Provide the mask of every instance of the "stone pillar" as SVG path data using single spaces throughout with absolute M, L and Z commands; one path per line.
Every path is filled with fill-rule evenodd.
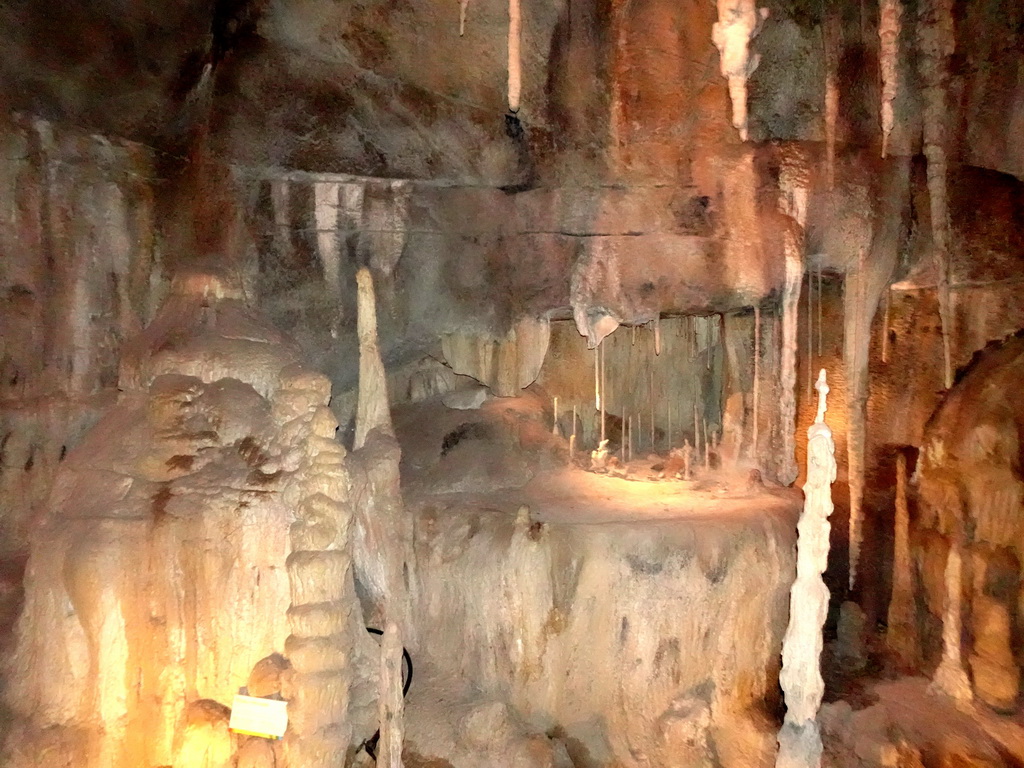
M 962 557 L 960 536 L 955 536 L 947 557 L 944 579 L 946 592 L 943 621 L 943 651 L 942 660 L 934 675 L 932 689 L 946 694 L 958 702 L 965 703 L 972 700 L 972 690 L 962 660 L 961 642 L 962 632 L 961 607 L 962 595 Z
M 349 483 L 344 448 L 333 439 L 338 424 L 326 405 L 331 386 L 323 376 L 296 370 L 283 375 L 274 413 L 284 432 L 304 427 L 309 432 L 301 454 L 291 457 L 300 480 L 293 492 L 297 500 L 297 518 L 290 530 L 292 551 L 287 560 L 292 600 L 287 613 L 291 632 L 285 643 L 285 651 L 293 670 L 283 692 L 289 703 L 289 727 L 286 742 L 289 768 L 332 768 L 345 762 L 352 736 L 348 713 L 351 679 L 347 652 L 353 641 L 353 611 L 358 611 L 348 541 L 351 510 L 347 502 Z
M 812 768 L 820 765 L 822 748 L 817 716 L 824 690 L 824 683 L 820 673 L 820 657 L 823 645 L 822 629 L 828 608 L 829 592 L 821 577 L 828 560 L 830 526 L 828 519 L 832 512 L 831 485 L 837 476 L 832 432 L 824 422 L 828 389 L 825 371 L 821 370 L 818 379 L 819 406 L 816 420 L 808 430 L 808 465 L 804 507 L 798 525 L 797 577 L 791 589 L 790 620 L 784 639 L 782 668 L 780 679 L 787 709 L 784 723 L 778 737 L 779 747 L 776 763 L 777 768 Z
M 402 644 L 398 627 L 394 622 L 388 622 L 381 641 L 380 671 L 378 704 L 380 737 L 378 744 L 377 763 L 378 768 L 402 768 L 402 748 L 404 737 L 404 711 L 402 669 Z
M 905 453 L 900 452 L 897 457 L 897 467 L 892 584 L 892 593 L 888 613 L 887 645 L 902 667 L 911 668 L 916 666 L 919 656 L 913 585 L 913 565 L 911 559 L 909 540 L 909 513 L 907 499 L 907 470 Z

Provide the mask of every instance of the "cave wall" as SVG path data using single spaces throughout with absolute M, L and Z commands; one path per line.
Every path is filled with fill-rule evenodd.
M 28 520 L 40 507 L 60 461 L 116 395 L 120 351 L 125 341 L 137 333 L 153 306 L 160 282 L 153 221 L 152 155 L 141 146 L 59 127 L 43 120 L 14 117 L 0 123 L 0 317 L 0 524 L 5 532 L 0 547 L 6 553 L 24 548 Z

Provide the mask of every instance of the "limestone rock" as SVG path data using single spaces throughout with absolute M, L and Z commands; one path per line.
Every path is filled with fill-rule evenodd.
M 973 644 L 969 660 L 975 692 L 982 701 L 1000 711 L 1012 711 L 1015 707 L 1020 688 L 1020 670 L 1015 662 L 1012 646 L 1010 613 L 1006 605 L 986 595 L 976 595 L 972 603 L 971 616 L 971 633 Z

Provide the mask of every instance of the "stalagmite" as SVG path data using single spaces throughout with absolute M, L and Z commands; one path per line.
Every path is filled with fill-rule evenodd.
M 759 55 L 750 53 L 749 43 L 758 33 L 769 12 L 768 8 L 757 8 L 754 0 L 717 0 L 718 18 L 712 29 L 712 39 L 720 54 L 721 74 L 727 78 L 730 97 L 732 104 L 732 123 L 738 131 L 742 141 L 746 141 L 748 136 L 747 95 L 747 79 L 756 69 L 759 63 Z
M 952 10 L 952 0 L 925 0 L 919 10 L 918 39 L 920 49 L 919 68 L 922 84 L 923 104 L 922 108 L 924 153 L 927 159 L 927 181 L 931 222 L 933 256 L 937 273 L 937 289 L 943 344 L 943 380 L 945 388 L 951 388 L 953 381 L 953 372 L 951 342 L 952 322 L 950 288 L 950 228 L 947 195 L 947 166 L 948 134 L 946 101 L 949 73 L 947 60 L 954 50 Z
M 897 456 L 897 465 L 892 588 L 892 594 L 889 606 L 886 641 L 890 650 L 902 665 L 911 669 L 916 663 L 918 658 L 918 649 L 913 588 L 913 574 L 909 538 L 909 514 L 907 498 L 907 470 L 905 453 L 900 452 Z
M 297 494 L 296 520 L 290 527 L 291 552 L 286 563 L 293 598 L 287 613 L 291 632 L 283 647 L 293 669 L 284 695 L 289 701 L 289 723 L 286 741 L 289 764 L 298 768 L 326 768 L 344 759 L 352 738 L 352 726 L 347 716 L 352 674 L 350 662 L 358 658 L 349 640 L 355 617 L 350 613 L 355 597 L 349 539 L 352 510 L 348 502 L 350 480 L 346 452 L 334 439 L 337 422 L 326 405 L 330 390 L 328 382 L 317 375 L 292 372 L 282 376 L 280 404 L 275 404 L 274 417 L 282 427 L 293 426 L 301 419 L 308 420 L 311 433 L 302 456 L 310 469 Z M 318 403 L 316 408 L 304 414 L 306 402 Z M 362 637 L 361 623 L 355 627 Z
M 972 698 L 971 686 L 963 664 L 961 644 L 962 632 L 961 602 L 962 598 L 962 565 L 961 544 L 957 537 L 949 550 L 945 571 L 945 600 L 943 622 L 943 652 L 942 659 L 933 677 L 932 688 L 949 696 L 959 702 L 969 702 Z
M 377 429 L 389 436 L 394 436 L 389 406 L 386 375 L 378 347 L 376 305 L 373 279 L 368 269 L 364 267 L 357 272 L 357 320 L 360 353 L 359 362 L 359 387 L 353 448 L 358 449 L 364 446 L 370 431 Z
M 782 428 L 782 451 L 780 461 L 779 478 L 784 485 L 794 481 L 798 474 L 795 456 L 796 390 L 797 380 L 797 336 L 799 301 L 803 270 L 802 245 L 802 230 L 796 227 L 789 227 L 784 235 L 785 261 L 785 280 L 782 296 L 782 342 L 780 372 L 780 424 Z
M 508 105 L 511 112 L 518 112 L 520 106 L 521 84 L 521 61 L 520 56 L 521 34 L 521 21 L 520 0 L 509 0 L 508 53 Z
M 397 624 L 389 621 L 381 640 L 381 646 L 378 709 L 380 735 L 376 763 L 381 768 L 402 768 L 402 747 L 404 739 L 404 712 L 402 666 L 402 645 Z
M 798 525 L 797 576 L 790 593 L 790 620 L 784 639 L 780 680 L 787 708 L 784 723 L 778 737 L 779 749 L 776 761 L 777 768 L 815 768 L 821 764 L 822 746 L 817 717 L 824 690 L 824 683 L 820 673 L 820 657 L 823 645 L 822 629 L 828 608 L 829 592 L 821 577 L 828 561 L 830 525 L 828 519 L 833 510 L 831 487 L 836 478 L 836 464 L 831 430 L 824 422 L 828 390 L 825 369 L 821 369 L 816 387 L 820 396 L 817 415 L 808 432 L 808 464 L 804 506 Z
M 882 157 L 887 157 L 889 148 L 889 140 L 895 123 L 894 106 L 898 88 L 898 41 L 901 29 L 902 6 L 900 0 L 880 0 L 879 38 L 880 42 L 880 68 L 882 88 L 880 112 L 882 129 Z

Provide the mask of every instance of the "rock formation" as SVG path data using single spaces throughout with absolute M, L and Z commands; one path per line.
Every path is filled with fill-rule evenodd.
M 896 457 L 896 491 L 892 585 L 892 594 L 888 610 L 887 645 L 904 668 L 913 669 L 919 659 L 913 567 L 910 550 L 910 524 L 907 494 L 907 469 L 905 453 L 901 452 Z
M 351 671 L 366 640 L 347 562 L 344 458 L 333 438 L 335 423 L 326 407 L 329 382 L 296 366 L 297 350 L 244 305 L 236 288 L 215 276 L 181 276 L 161 311 L 124 360 L 121 398 L 62 463 L 45 514 L 32 533 L 32 565 L 26 576 L 26 601 L 7 693 L 16 723 L 5 748 L 7 765 L 38 765 L 39 754 L 80 766 L 215 764 L 234 749 L 223 714 L 258 662 L 276 651 L 293 653 L 297 673 L 291 690 L 294 734 L 310 734 L 323 724 L 340 729 L 332 754 L 344 755 L 353 729 L 365 728 L 367 699 L 349 695 L 362 674 Z M 299 737 L 288 738 L 294 766 L 321 765 Z M 328 694 L 323 708 L 308 701 L 314 690 Z M 306 511 L 293 523 L 295 508 Z
M 797 577 L 791 589 L 790 618 L 783 645 L 783 663 L 780 679 L 786 702 L 786 719 L 779 734 L 779 750 L 775 765 L 781 768 L 804 768 L 820 766 L 822 746 L 817 720 L 818 711 L 824 691 L 824 683 L 820 671 L 820 660 L 823 643 L 822 630 L 828 608 L 829 592 L 822 579 L 828 560 L 830 526 L 827 520 L 833 510 L 831 487 L 837 475 L 831 431 L 824 421 L 829 390 L 823 368 L 816 384 L 819 396 L 818 416 L 808 431 L 808 465 L 804 507 L 798 526 Z

